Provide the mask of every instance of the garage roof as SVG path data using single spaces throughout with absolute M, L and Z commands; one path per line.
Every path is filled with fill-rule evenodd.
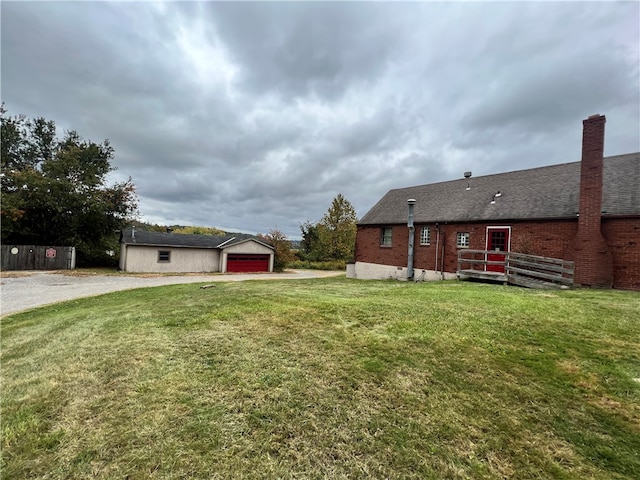
M 128 228 L 121 231 L 120 243 L 127 245 L 152 246 L 173 247 L 200 248 L 224 248 L 248 241 L 253 241 L 270 248 L 272 247 L 259 238 L 252 235 L 244 234 L 238 234 L 219 236 L 209 235 L 179 234 L 158 232 L 154 232 L 132 228 Z

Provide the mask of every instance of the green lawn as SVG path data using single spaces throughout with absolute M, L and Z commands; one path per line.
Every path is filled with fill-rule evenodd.
M 368 282 L 330 278 L 317 280 L 229 282 L 204 290 L 193 284 L 127 291 L 60 304 L 8 317 L 1 320 L 2 413 L 2 479 L 137 478 L 417 478 L 493 478 L 640 479 L 640 293 L 586 290 L 546 292 L 483 284 L 448 282 L 414 284 L 388 281 Z

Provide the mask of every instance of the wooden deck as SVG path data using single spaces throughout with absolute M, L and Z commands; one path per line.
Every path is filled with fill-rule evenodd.
M 507 283 L 508 279 L 507 275 L 501 272 L 483 271 L 479 270 L 468 269 L 464 270 L 457 270 L 457 275 L 458 279 L 462 280 L 466 280 L 471 278 L 492 281 Z
M 574 263 L 560 259 L 524 254 L 516 252 L 504 252 L 505 260 L 499 262 L 486 260 L 491 252 L 484 250 L 461 250 L 458 254 L 458 264 L 457 275 L 460 280 L 469 279 L 477 279 L 491 281 L 495 281 L 532 288 L 557 289 L 573 288 Z M 499 266 L 502 272 L 487 271 L 487 266 Z

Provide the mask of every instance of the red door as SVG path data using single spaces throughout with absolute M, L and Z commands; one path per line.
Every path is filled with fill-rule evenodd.
M 486 248 L 488 252 L 487 257 L 487 261 L 492 262 L 505 262 L 505 256 L 502 252 L 509 252 L 509 243 L 510 229 L 507 227 L 487 227 L 487 244 Z M 504 264 L 500 265 L 492 265 L 488 264 L 486 267 L 486 271 L 499 272 L 504 273 L 505 269 Z
M 269 255 L 243 254 L 229 254 L 227 260 L 227 272 L 269 272 Z

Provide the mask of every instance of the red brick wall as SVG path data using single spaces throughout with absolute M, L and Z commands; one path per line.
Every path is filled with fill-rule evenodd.
M 486 237 L 487 227 L 511 226 L 511 250 L 529 254 L 561 258 L 577 229 L 577 221 L 563 220 L 561 221 L 496 223 L 487 224 L 483 223 L 471 223 L 440 226 L 440 252 L 438 257 L 442 257 L 442 242 L 444 238 L 444 263 L 445 271 L 454 273 L 457 268 L 457 257 L 459 249 L 456 244 L 458 232 L 468 232 L 470 242 L 469 249 L 486 250 Z M 435 265 L 435 245 L 437 240 L 435 227 L 431 225 L 431 232 L 432 241 L 430 246 L 418 246 L 419 237 L 416 242 L 415 268 L 433 269 Z M 416 232 L 420 229 L 421 225 L 416 225 Z
M 392 241 L 392 246 L 381 246 L 381 227 L 368 227 L 358 226 L 356 240 L 356 248 L 355 257 L 356 261 L 395 266 L 397 267 L 406 266 L 408 250 L 408 227 L 405 225 L 393 226 Z
M 512 237 L 511 250 L 517 252 L 528 254 L 558 258 L 564 258 L 564 253 L 567 249 L 575 235 L 577 230 L 577 220 L 554 220 L 556 221 L 536 222 L 523 222 L 516 224 L 512 230 Z
M 438 271 L 441 267 L 442 248 L 444 243 L 444 271 L 455 273 L 457 266 L 456 232 L 466 232 L 470 234 L 470 248 L 481 250 L 486 248 L 486 226 L 511 226 L 511 250 L 536 255 L 560 258 L 570 249 L 578 228 L 578 219 L 538 222 L 534 221 L 490 224 L 474 223 L 447 225 L 440 225 L 440 241 L 435 225 L 431 224 L 431 243 L 427 245 L 420 245 L 420 231 L 423 224 L 415 224 L 414 257 L 414 269 L 434 270 L 436 259 L 436 244 L 438 244 Z M 640 219 L 609 219 L 604 221 L 602 227 L 604 236 L 613 254 L 614 288 L 640 290 Z M 381 226 L 358 226 L 356 245 L 356 261 L 400 267 L 407 267 L 408 229 L 405 225 L 395 225 L 393 229 L 393 243 L 391 247 L 380 247 Z
M 634 219 L 604 219 L 602 223 L 602 233 L 609 246 L 613 259 L 613 284 L 614 288 L 634 290 L 640 290 L 640 218 Z
M 436 249 L 438 249 L 438 271 L 442 266 L 442 250 L 444 244 L 444 271 L 456 273 L 458 248 L 456 244 L 458 232 L 469 232 L 470 249 L 482 250 L 486 248 L 486 226 L 506 226 L 502 224 L 466 223 L 468 224 L 440 225 L 439 239 L 435 224 L 428 225 L 431 229 L 431 241 L 429 245 L 420 245 L 420 231 L 423 224 L 415 224 L 414 257 L 414 268 L 432 270 L 436 268 Z M 511 250 L 520 252 L 561 258 L 577 228 L 577 221 L 553 221 L 544 223 L 536 222 L 522 222 L 511 225 Z M 380 246 L 381 227 L 358 226 L 356 249 L 356 261 L 403 267 L 407 266 L 408 228 L 404 225 L 395 225 L 393 229 L 393 243 L 391 247 Z

